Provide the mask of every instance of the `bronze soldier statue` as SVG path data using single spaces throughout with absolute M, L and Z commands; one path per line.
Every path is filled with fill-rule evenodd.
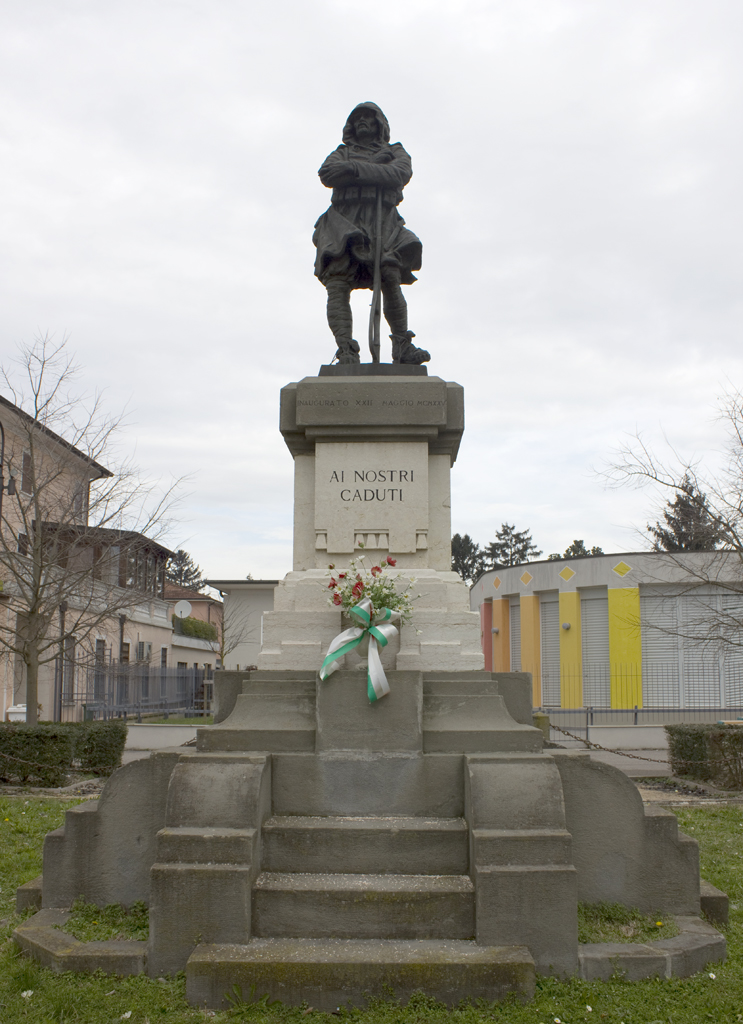
M 412 272 L 421 269 L 422 242 L 407 228 L 396 208 L 403 199 L 403 188 L 412 176 L 411 158 L 400 143 L 390 144 L 389 124 L 381 109 L 374 103 L 364 102 L 351 112 L 343 130 L 343 143 L 327 157 L 318 173 L 323 184 L 332 190 L 331 205 L 316 223 L 313 241 L 317 249 L 315 273 L 327 290 L 327 319 L 337 345 L 336 358 L 343 364 L 360 363 L 359 345 L 352 336 L 351 290 L 363 288 L 381 292 L 385 317 L 391 330 L 393 363 L 420 364 L 430 359 L 429 353 L 412 344 L 414 333 L 408 329 L 407 304 L 401 289 L 401 284 L 411 284 L 417 279 Z M 370 341 L 374 360 L 378 362 L 379 355 Z

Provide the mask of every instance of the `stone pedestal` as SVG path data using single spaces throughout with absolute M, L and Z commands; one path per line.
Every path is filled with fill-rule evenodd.
M 403 627 L 398 641 L 386 649 L 383 661 L 386 668 L 404 670 L 477 670 L 483 668 L 478 615 L 470 611 L 467 587 L 451 569 L 450 475 L 464 428 L 463 388 L 433 376 L 407 375 L 311 376 L 283 388 L 281 395 L 281 431 L 295 461 L 293 570 L 276 589 L 274 611 L 265 614 L 260 669 L 317 670 L 330 641 L 345 627 L 338 610 L 328 606 L 326 571 L 331 563 L 341 568 L 363 554 L 370 566 L 392 555 L 402 576 L 414 580 L 415 610 L 412 622 Z

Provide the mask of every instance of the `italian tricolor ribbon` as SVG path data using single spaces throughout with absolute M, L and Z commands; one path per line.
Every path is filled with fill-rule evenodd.
M 341 633 L 332 640 L 319 673 L 321 680 L 325 680 L 339 668 L 338 660 L 356 648 L 368 637 L 368 655 L 367 690 L 369 701 L 373 702 L 389 693 L 390 689 L 382 665 L 378 646 L 385 647 L 394 636 L 398 634 L 398 630 L 392 621 L 399 621 L 401 613 L 385 608 L 378 609 L 375 613 L 370 598 L 365 598 L 349 610 L 347 614 L 357 624 Z

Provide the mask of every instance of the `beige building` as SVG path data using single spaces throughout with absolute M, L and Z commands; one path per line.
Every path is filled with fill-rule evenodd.
M 41 720 L 78 719 L 93 702 L 101 705 L 103 691 L 112 686 L 112 665 L 123 666 L 116 679 L 114 700 L 122 705 L 131 694 L 127 673 L 135 675 L 133 667 L 164 666 L 169 659 L 173 631 L 164 594 L 165 566 L 172 553 L 162 545 L 136 532 L 91 526 L 91 501 L 100 515 L 100 490 L 112 476 L 110 471 L 0 395 L 0 695 L 0 717 L 5 720 L 8 707 L 26 703 L 27 666 L 21 648 L 31 629 L 39 635 L 38 700 Z M 33 605 L 42 608 L 34 617 Z
M 168 618 L 172 628 L 170 664 L 180 667 L 205 669 L 209 677 L 220 664 L 223 611 L 222 602 L 207 594 L 166 581 L 164 591 L 165 597 L 168 602 Z M 186 602 L 190 607 L 185 620 L 175 615 L 175 609 L 179 602 Z M 198 629 L 198 624 L 205 624 L 206 629 Z M 211 635 L 192 635 L 211 632 Z

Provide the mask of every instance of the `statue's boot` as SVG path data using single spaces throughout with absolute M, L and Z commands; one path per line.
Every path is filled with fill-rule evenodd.
M 394 363 L 410 364 L 419 365 L 430 360 L 430 353 L 426 350 L 417 347 L 413 344 L 411 339 L 415 336 L 414 332 L 408 330 L 403 334 L 393 334 L 390 336 L 392 341 L 392 358 Z
M 335 356 L 338 360 L 339 364 L 356 364 L 360 363 L 360 347 L 358 342 L 354 339 L 345 337 L 341 338 L 336 337 L 336 341 L 338 346 Z

